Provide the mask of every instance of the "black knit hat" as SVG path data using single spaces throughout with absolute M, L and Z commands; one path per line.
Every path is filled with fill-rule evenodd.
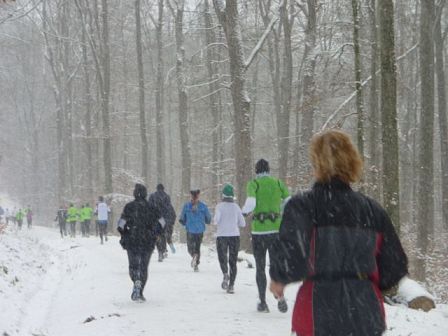
M 145 186 L 141 184 L 137 183 L 135 186 L 134 193 L 133 192 L 135 199 L 146 199 L 147 195 L 147 190 Z
M 256 163 L 255 168 L 255 172 L 256 174 L 269 173 L 270 171 L 269 165 L 268 161 L 264 160 L 265 159 L 261 159 Z
M 200 189 L 198 188 L 191 188 L 190 193 L 192 196 L 196 196 L 200 194 Z

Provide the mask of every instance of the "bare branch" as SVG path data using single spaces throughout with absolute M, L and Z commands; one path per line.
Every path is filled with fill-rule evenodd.
M 269 24 L 266 28 L 263 34 L 258 42 L 252 51 L 245 63 L 245 70 L 247 70 L 252 63 L 255 58 L 262 47 L 266 39 L 273 28 L 275 24 L 279 19 L 279 16 L 274 16 L 271 20 Z M 283 5 L 284 0 L 282 2 Z
M 357 91 L 356 90 L 351 94 L 350 94 L 346 100 L 342 103 L 339 106 L 327 119 L 320 129 L 320 131 L 322 131 L 329 127 L 329 125 L 336 116 L 356 95 Z M 419 44 L 417 43 L 409 49 L 404 53 L 396 59 L 397 62 L 404 58 L 415 50 L 416 50 Z M 372 78 L 372 76 L 370 76 L 364 80 L 361 84 L 361 87 L 364 87 Z M 380 70 L 379 70 L 374 74 L 377 75 L 380 73 Z

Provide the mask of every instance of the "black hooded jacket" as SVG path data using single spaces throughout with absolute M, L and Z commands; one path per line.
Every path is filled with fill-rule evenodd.
M 146 187 L 140 184 L 136 184 L 134 192 L 135 200 L 127 204 L 124 208 L 120 220 L 126 221 L 124 227 L 118 229 L 122 237 L 120 242 L 123 247 L 128 250 L 154 249 L 158 228 L 159 226 L 158 221 L 161 216 L 159 210 L 155 207 L 149 204 L 146 199 L 147 195 L 147 191 Z
M 150 195 L 149 199 L 149 203 L 157 208 L 162 218 L 164 218 L 167 225 L 174 225 L 176 218 L 176 214 L 171 202 L 170 198 L 168 194 L 162 190 L 158 190 Z
M 377 202 L 351 189 L 349 185 L 335 178 L 329 183 L 316 183 L 310 191 L 292 198 L 285 207 L 279 234 L 280 240 L 275 244 L 270 269 L 271 279 L 285 284 L 305 280 L 299 291 L 293 316 L 292 328 L 299 336 L 309 336 L 381 335 L 385 329 L 384 309 L 380 291 L 393 287 L 408 272 L 407 259 L 395 230 L 386 212 Z

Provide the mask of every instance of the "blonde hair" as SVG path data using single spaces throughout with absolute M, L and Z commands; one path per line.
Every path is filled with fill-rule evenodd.
M 358 151 L 348 134 L 341 131 L 332 129 L 316 134 L 312 139 L 310 147 L 310 156 L 317 182 L 329 182 L 333 177 L 337 177 L 346 183 L 350 183 L 359 181 L 362 175 L 363 163 Z

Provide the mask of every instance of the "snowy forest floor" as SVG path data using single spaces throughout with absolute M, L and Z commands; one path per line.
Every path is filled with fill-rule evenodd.
M 183 245 L 177 244 L 177 254 L 172 254 L 162 263 L 157 262 L 157 254 L 153 255 L 150 265 L 148 285 L 145 291 L 147 303 L 135 303 L 130 300 L 131 286 L 127 271 L 127 259 L 125 251 L 120 248 L 117 237 L 112 237 L 105 245 L 101 245 L 96 237 L 87 238 L 61 239 L 55 229 L 35 227 L 30 231 L 26 229 L 18 232 L 10 228 L 0 235 L 0 335 L 36 335 L 40 336 L 93 335 L 124 335 L 128 336 L 141 335 L 208 335 L 220 336 L 241 335 L 290 335 L 290 320 L 297 286 L 289 286 L 286 294 L 290 308 L 288 314 L 282 314 L 277 311 L 274 299 L 268 294 L 271 313 L 256 313 L 257 291 L 255 280 L 255 269 L 246 268 L 246 263 L 240 263 L 234 294 L 226 294 L 220 287 L 221 275 L 214 246 L 202 246 L 203 255 L 199 273 L 194 273 L 190 267 L 190 259 Z M 386 336 L 410 335 L 419 336 L 448 336 L 448 305 L 438 305 L 437 309 L 427 313 L 411 310 L 403 306 L 386 306 L 388 329 Z

